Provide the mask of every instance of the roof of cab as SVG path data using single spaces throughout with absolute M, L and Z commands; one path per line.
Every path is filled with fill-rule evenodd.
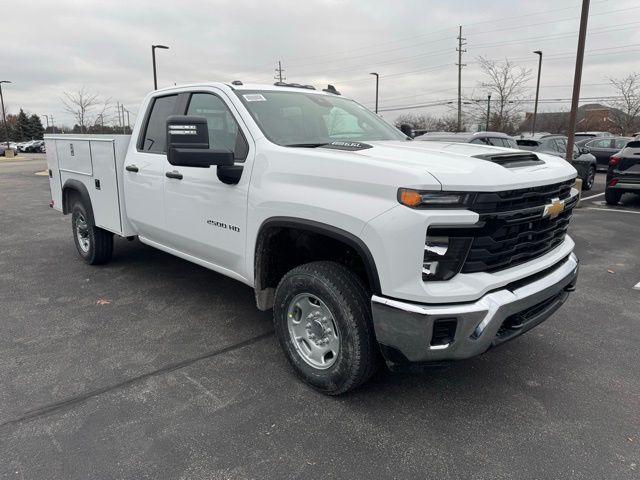
M 336 95 L 331 93 L 325 92 L 321 89 L 315 89 L 287 86 L 281 86 L 269 84 L 264 84 L 250 83 L 238 85 L 231 82 L 211 82 L 207 83 L 201 83 L 177 85 L 167 87 L 156 90 L 152 93 L 176 91 L 188 89 L 208 87 L 216 87 L 225 90 L 250 91 L 254 90 L 263 91 L 284 91 L 301 93 L 299 92 L 323 95 Z

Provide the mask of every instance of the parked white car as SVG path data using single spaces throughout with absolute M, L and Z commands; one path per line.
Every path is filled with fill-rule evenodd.
M 391 367 L 413 362 L 438 362 L 470 358 L 517 336 L 548 318 L 565 300 L 576 284 L 579 266 L 567 228 L 578 193 L 573 187 L 576 171 L 561 157 L 474 144 L 413 141 L 360 104 L 327 90 L 322 92 L 298 85 L 246 85 L 237 82 L 181 86 L 154 91 L 146 97 L 131 136 L 54 135 L 45 137 L 53 208 L 72 216 L 72 235 L 80 256 L 93 265 L 111 260 L 114 235 L 132 238 L 252 286 L 259 310 L 273 309 L 275 327 L 281 347 L 299 377 L 328 395 L 344 393 L 369 379 L 380 352 Z

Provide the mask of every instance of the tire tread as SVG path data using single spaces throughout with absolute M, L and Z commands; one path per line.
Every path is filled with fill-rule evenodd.
M 325 284 L 338 298 L 341 305 L 349 310 L 349 314 L 356 323 L 356 328 L 349 333 L 360 348 L 355 350 L 349 370 L 349 375 L 338 388 L 329 390 L 320 388 L 309 381 L 302 372 L 295 368 L 296 373 L 302 380 L 329 395 L 339 395 L 355 388 L 367 381 L 374 373 L 378 365 L 379 353 L 372 322 L 369 296 L 361 279 L 353 272 L 339 263 L 327 261 L 320 261 L 301 265 L 293 269 L 284 276 L 279 285 L 278 290 L 291 277 L 303 275 L 311 277 Z M 281 292 L 277 292 L 275 297 L 278 297 Z

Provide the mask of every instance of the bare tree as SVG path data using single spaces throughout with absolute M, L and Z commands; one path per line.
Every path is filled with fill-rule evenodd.
M 617 92 L 617 99 L 611 101 L 608 105 L 615 109 L 610 111 L 610 118 L 621 131 L 624 136 L 633 133 L 635 127 L 640 121 L 639 117 L 640 115 L 640 73 L 632 73 L 622 78 L 609 78 L 610 82 Z
M 431 115 L 425 114 L 421 114 L 405 113 L 397 117 L 396 122 L 395 120 L 396 125 L 407 124 L 411 125 L 415 129 L 431 131 L 437 129 L 437 119 Z
M 107 98 L 101 104 L 99 112 L 95 115 L 93 125 L 100 127 L 101 131 L 104 130 L 105 125 L 115 124 L 115 116 L 113 112 L 113 104 L 111 98 Z
M 98 94 L 88 93 L 83 86 L 81 89 L 75 92 L 64 92 L 61 101 L 63 102 L 65 110 L 72 115 L 79 126 L 82 134 L 86 131 L 86 127 L 93 123 L 93 118 L 92 111 L 94 107 L 100 103 L 99 96 Z
M 411 125 L 415 130 L 434 131 L 456 132 L 458 127 L 456 114 L 446 114 L 439 117 L 427 114 L 418 114 L 406 113 L 397 117 L 395 123 L 398 126 L 404 123 Z M 467 127 L 466 122 L 466 118 L 463 117 L 463 131 Z
M 506 58 L 502 63 L 481 56 L 477 59 L 485 79 L 478 84 L 478 88 L 482 91 L 484 95 L 491 93 L 491 109 L 489 121 L 489 129 L 492 130 L 513 133 L 518 128 L 516 124 L 522 115 L 526 98 L 526 85 L 531 77 L 531 70 L 516 65 Z M 487 102 L 477 99 L 469 99 L 474 120 L 481 125 L 487 125 Z

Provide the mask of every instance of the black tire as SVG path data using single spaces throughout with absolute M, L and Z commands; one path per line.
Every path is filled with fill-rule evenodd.
M 95 265 L 104 264 L 109 262 L 112 256 L 113 248 L 113 233 L 104 230 L 94 225 L 93 220 L 88 214 L 87 209 L 81 201 L 76 201 L 72 208 L 72 229 L 74 241 L 79 254 L 88 264 Z M 80 237 L 83 239 L 81 243 Z
M 584 179 L 583 178 L 582 189 L 584 191 L 588 191 L 592 189 L 595 179 L 596 174 L 596 170 L 595 166 L 590 166 Z
M 618 205 L 619 202 L 622 196 L 622 192 L 612 189 L 607 188 L 606 190 L 605 188 L 605 200 L 608 205 L 612 205 L 613 206 Z
M 305 264 L 290 270 L 280 282 L 276 290 L 274 308 L 274 320 L 276 335 L 286 356 L 299 378 L 321 392 L 330 395 L 339 395 L 357 387 L 369 379 L 377 367 L 379 354 L 371 317 L 370 298 L 362 282 L 352 271 L 337 263 L 324 261 Z M 338 333 L 340 349 L 330 368 L 320 369 L 311 365 L 303 358 L 294 344 L 288 326 L 289 306 L 299 294 L 309 294 L 321 300 L 331 313 Z

